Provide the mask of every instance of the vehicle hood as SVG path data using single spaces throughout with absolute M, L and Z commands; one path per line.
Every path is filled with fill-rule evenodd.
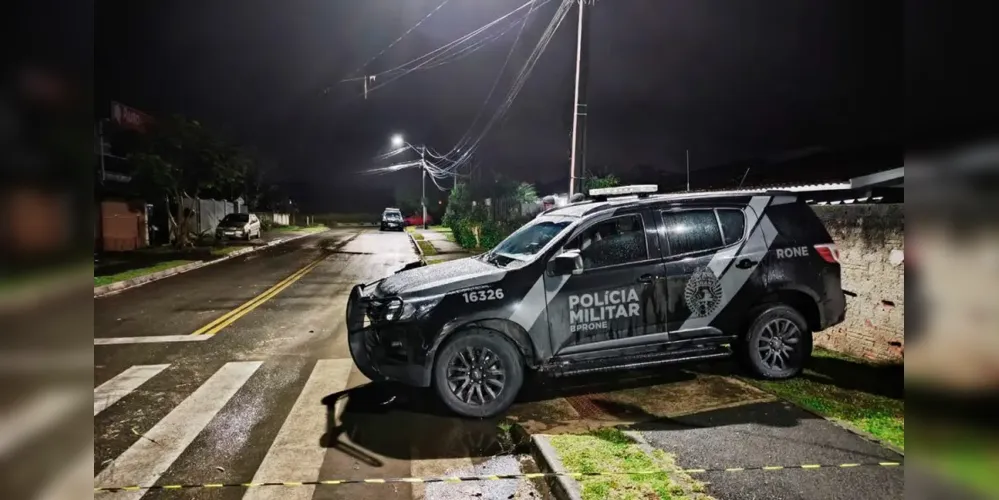
M 241 229 L 250 223 L 248 222 L 220 222 L 218 227 L 222 228 L 226 228 Z
M 374 284 L 374 294 L 379 297 L 400 296 L 404 298 L 414 296 L 437 295 L 468 287 L 492 283 L 501 280 L 506 274 L 506 270 L 484 262 L 476 258 L 464 258 L 438 264 L 425 266 L 397 273 Z

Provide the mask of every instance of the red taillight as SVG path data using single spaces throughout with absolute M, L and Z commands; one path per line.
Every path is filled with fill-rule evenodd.
M 820 256 L 828 263 L 840 263 L 838 247 L 834 244 L 822 244 L 814 246 Z

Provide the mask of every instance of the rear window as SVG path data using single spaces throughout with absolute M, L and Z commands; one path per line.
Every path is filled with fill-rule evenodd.
M 702 210 L 687 210 L 675 212 L 664 212 L 663 217 L 671 254 L 678 255 L 718 248 L 725 246 L 714 210 L 706 209 Z

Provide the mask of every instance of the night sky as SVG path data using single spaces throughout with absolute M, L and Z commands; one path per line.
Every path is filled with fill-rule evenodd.
M 339 83 L 440 4 L 441 0 L 334 0 L 156 1 L 108 0 L 96 5 L 97 113 L 110 98 L 157 115 L 181 113 L 200 120 L 233 142 L 251 146 L 276 166 L 271 177 L 288 185 L 314 210 L 343 210 L 362 197 L 377 206 L 395 184 L 419 180 L 415 170 L 381 176 L 360 176 L 357 171 L 379 166 L 371 157 L 386 150 L 391 134 L 403 133 L 409 141 L 447 151 L 467 132 L 516 36 L 516 28 L 460 61 L 410 74 L 361 98 L 361 82 Z M 904 140 L 905 51 L 902 2 L 858 0 L 599 0 L 592 9 L 592 46 L 589 100 L 588 167 L 605 166 L 622 173 L 642 163 L 670 172 L 683 171 L 684 150 L 690 148 L 692 169 L 805 148 L 839 149 L 874 144 L 899 144 Z M 475 156 L 479 164 L 519 180 L 546 183 L 567 179 L 576 29 L 575 8 L 554 37 L 503 123 L 486 136 Z M 452 0 L 366 69 L 368 73 L 386 70 L 462 36 L 522 4 L 525 0 Z M 558 6 L 554 0 L 534 12 L 485 115 L 490 117 Z

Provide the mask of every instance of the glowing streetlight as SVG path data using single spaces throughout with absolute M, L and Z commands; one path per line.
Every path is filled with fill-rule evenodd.
M 420 158 L 422 189 L 421 205 L 422 211 L 423 229 L 427 229 L 427 211 L 426 206 L 425 183 L 427 169 L 425 157 L 426 150 L 426 146 L 421 146 L 418 150 L 420 154 Z M 406 142 L 401 134 L 396 134 L 392 136 L 391 141 L 392 146 L 397 149 L 407 146 L 411 149 L 417 150 Z

